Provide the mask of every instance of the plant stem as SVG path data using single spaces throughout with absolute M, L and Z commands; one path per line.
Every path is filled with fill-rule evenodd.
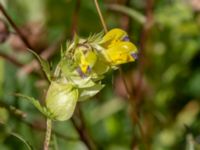
M 47 117 L 47 121 L 46 124 L 47 122 L 46 132 L 44 144 L 44 150 L 48 150 L 49 149 L 49 145 L 51 136 L 52 124 L 52 120 L 48 118 Z
M 71 27 L 71 37 L 75 37 L 74 36 L 77 31 L 77 28 L 79 15 L 81 3 L 81 0 L 76 0 L 76 2 L 74 10 L 72 17 L 72 21 L 70 22 L 72 22 Z
M 94 0 L 95 5 L 99 16 L 103 27 L 105 32 L 107 33 L 108 31 L 107 27 L 105 22 L 100 8 L 97 0 Z
M 11 18 L 7 13 L 2 4 L 0 2 L 0 10 L 5 17 L 8 21 L 10 24 L 14 29 L 24 43 L 29 49 L 33 49 L 26 37 L 22 32 L 17 26 Z
M 2 58 L 13 64 L 18 67 L 22 67 L 24 65 L 22 64 L 17 60 L 16 60 L 14 56 L 13 58 L 13 56 L 2 53 L 0 53 L 0 58 Z M 1 50 L 0 49 L 0 51 L 1 51 Z
M 121 76 L 126 90 L 128 95 L 127 94 L 129 101 L 129 102 L 131 106 L 132 110 L 131 115 L 132 115 L 132 119 L 133 123 L 134 123 L 138 126 L 139 132 L 140 132 L 142 141 L 145 147 L 146 150 L 147 148 L 147 147 L 145 139 L 146 139 L 145 136 L 142 126 L 141 122 L 140 122 L 137 110 L 137 106 L 134 97 L 133 99 L 133 95 L 131 91 L 128 86 L 126 79 L 125 79 L 123 71 L 121 67 L 120 66 L 119 71 Z
M 76 113 L 77 114 L 73 116 L 71 120 L 73 124 L 73 125 L 78 133 L 82 142 L 87 146 L 88 150 L 97 150 L 97 147 L 94 141 L 86 127 L 85 122 L 85 120 L 83 116 L 82 112 L 79 105 L 78 107 L 77 105 Z

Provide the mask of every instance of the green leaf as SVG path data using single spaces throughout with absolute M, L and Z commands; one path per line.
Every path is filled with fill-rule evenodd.
M 15 133 L 11 133 L 9 134 L 17 138 L 26 145 L 27 149 L 29 150 L 33 150 L 32 146 L 30 145 L 28 141 L 27 141 L 19 135 Z
M 87 88 L 85 88 L 80 90 L 80 95 L 78 101 L 82 101 L 87 100 L 97 94 L 97 93 L 105 86 L 101 84 L 97 84 L 91 87 Z
M 51 73 L 50 66 L 48 62 L 48 61 L 45 60 L 32 50 L 29 49 L 30 52 L 36 56 L 39 61 L 42 68 L 48 80 L 51 81 Z
M 139 12 L 133 9 L 129 8 L 128 7 L 116 4 L 109 4 L 111 5 L 107 5 L 108 9 L 112 10 L 126 14 L 137 21 L 142 24 L 144 24 L 146 20 L 145 16 Z
M 112 98 L 108 100 L 110 101 L 107 101 L 90 111 L 91 116 L 89 116 L 93 119 L 91 119 L 93 124 L 94 124 L 111 116 L 112 116 L 122 110 L 125 109 L 126 105 L 126 102 L 119 98 L 115 97 Z
M 16 95 L 17 96 L 27 100 L 31 103 L 42 113 L 46 116 L 49 117 L 49 115 L 48 110 L 44 107 L 42 107 L 38 100 L 35 99 L 35 98 L 25 95 L 18 93 L 14 95 Z
M 86 88 L 94 86 L 95 84 L 91 79 L 90 77 L 83 78 L 79 76 L 75 76 L 71 77 L 71 79 L 75 85 L 79 88 Z

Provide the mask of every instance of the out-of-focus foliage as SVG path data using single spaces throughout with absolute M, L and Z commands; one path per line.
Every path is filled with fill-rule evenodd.
M 184 149 L 191 150 L 198 150 L 200 141 L 200 11 L 199 7 L 200 3 L 196 3 L 196 0 L 160 0 L 154 2 L 153 9 L 153 24 L 147 37 L 145 44 L 144 49 L 139 49 L 142 56 L 143 63 L 135 64 L 133 63 L 122 65 L 128 86 L 136 95 L 138 88 L 141 88 L 139 107 L 139 115 L 144 131 L 146 145 L 153 150 L 180 150 Z M 18 134 L 26 142 L 36 149 L 41 149 L 44 138 L 44 132 L 36 129 L 45 127 L 44 118 L 33 106 L 17 97 L 12 93 L 22 93 L 43 100 L 48 86 L 48 82 L 40 71 L 21 76 L 22 68 L 7 61 L 0 56 L 0 150 L 13 150 L 17 148 L 21 150 L 27 149 L 26 144 L 11 134 Z M 127 94 L 122 80 L 118 71 L 113 71 L 108 74 L 102 82 L 106 85 L 102 91 L 89 101 L 79 102 L 82 109 L 87 127 L 99 149 L 112 150 L 129 150 L 134 143 L 138 143 L 141 149 L 143 143 L 137 125 L 132 122 L 130 101 L 127 98 Z M 9 14 L 20 28 L 29 36 L 28 40 L 32 43 L 35 50 L 39 53 L 57 40 L 64 34 L 67 38 L 65 41 L 70 39 L 72 34 L 74 13 L 76 9 L 76 0 L 48 0 L 44 1 L 40 0 L 0 0 L 4 5 Z M 126 13 L 130 16 L 129 35 L 138 47 L 142 44 L 143 25 L 131 14 L 136 12 L 140 14 L 139 16 L 145 17 L 146 5 L 147 0 L 131 0 L 126 7 L 123 0 L 107 0 L 99 1 L 109 29 L 125 25 L 127 21 L 121 13 L 115 11 L 111 11 L 111 4 L 123 5 L 123 9 L 129 7 L 128 12 L 121 10 L 117 10 Z M 103 30 L 92 0 L 82 0 L 80 4 L 80 10 L 75 15 L 78 19 L 76 26 L 78 35 L 85 37 L 90 35 L 90 33 L 97 33 Z M 71 138 L 67 139 L 56 136 L 59 149 L 63 150 L 67 149 L 74 150 L 88 149 L 79 139 L 79 135 L 70 121 L 54 124 L 54 130 Z M 10 34 L 6 42 L 0 45 L 0 53 L 6 54 L 15 58 L 21 63 L 26 65 L 35 57 L 25 50 L 23 45 L 19 40 L 11 26 L 9 26 Z M 58 47 L 56 52 L 49 60 L 51 68 L 54 68 L 60 57 L 60 47 Z M 53 137 L 51 147 L 56 147 Z M 66 43 L 60 43 L 65 49 Z M 141 80 L 140 87 L 136 84 Z M 142 76 L 138 71 L 142 69 Z M 40 102 L 44 105 L 44 100 Z

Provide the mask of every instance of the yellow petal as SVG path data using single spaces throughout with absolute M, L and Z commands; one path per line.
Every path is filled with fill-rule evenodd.
M 127 33 L 123 30 L 121 29 L 116 28 L 109 31 L 109 32 L 104 35 L 106 36 L 104 36 L 102 41 L 100 42 L 105 46 L 107 46 L 111 44 L 114 44 L 115 42 L 122 41 L 123 39 L 128 37 Z
M 81 71 L 85 74 L 91 69 L 93 69 L 91 68 L 95 65 L 97 58 L 96 54 L 92 51 L 89 51 L 85 54 L 82 53 L 79 66 L 80 66 Z
M 111 65 L 119 65 L 121 64 L 130 62 L 135 60 L 136 58 L 133 56 L 137 54 L 137 49 L 135 45 L 133 43 L 129 42 L 119 42 L 117 43 L 113 46 L 109 48 L 106 51 L 105 49 L 105 54 L 108 61 L 109 63 L 110 61 Z

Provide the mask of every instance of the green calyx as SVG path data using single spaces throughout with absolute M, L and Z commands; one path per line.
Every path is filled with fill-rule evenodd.
M 68 83 L 59 82 L 57 81 L 52 81 L 50 85 L 46 96 L 46 100 L 45 102 L 46 104 L 46 108 L 51 112 L 49 113 L 53 115 L 50 117 L 54 120 L 64 121 L 65 120 L 69 119 L 72 115 L 74 111 L 78 98 L 78 89 L 76 88 L 72 85 Z

